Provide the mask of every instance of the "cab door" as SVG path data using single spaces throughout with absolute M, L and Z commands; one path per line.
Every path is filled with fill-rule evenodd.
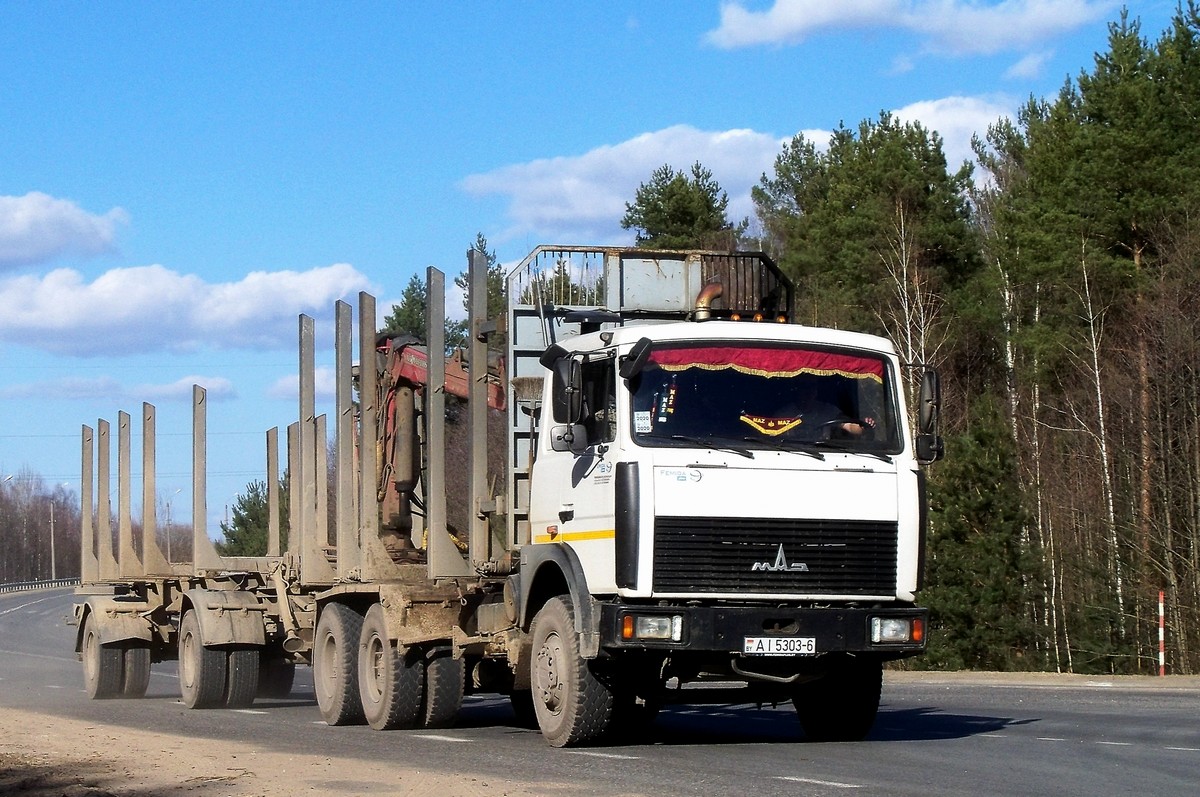
M 613 546 L 615 534 L 615 493 L 614 486 L 618 413 L 617 377 L 615 351 L 591 353 L 582 363 L 579 388 L 582 396 L 581 416 L 577 425 L 555 423 L 553 418 L 543 419 L 545 432 L 540 435 L 538 456 L 533 466 L 530 505 L 531 540 L 533 544 L 563 544 L 571 546 L 578 556 L 593 594 L 615 591 Z M 555 384 L 552 391 L 570 386 Z

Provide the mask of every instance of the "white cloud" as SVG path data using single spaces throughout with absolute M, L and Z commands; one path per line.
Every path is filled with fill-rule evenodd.
M 739 2 L 724 2 L 720 11 L 721 26 L 705 35 L 708 42 L 722 49 L 728 49 L 767 44 L 795 44 L 824 29 L 839 29 L 877 27 L 900 15 L 908 4 L 895 0 L 776 0 L 770 8 L 764 11 L 750 11 Z
M 334 301 L 370 287 L 366 277 L 345 263 L 302 271 L 253 272 L 236 283 L 207 283 L 198 276 L 180 274 L 158 265 L 112 269 L 89 283 L 74 269 L 58 269 L 41 276 L 29 275 L 0 280 L 0 339 L 46 350 L 86 357 L 161 350 L 178 351 L 249 348 L 273 350 L 294 348 L 299 312 L 325 320 Z
M 941 99 L 914 103 L 894 111 L 895 117 L 904 122 L 919 121 L 923 127 L 937 131 L 943 139 L 943 148 L 949 171 L 953 172 L 966 160 L 975 161 L 971 147 L 972 135 L 984 136 L 988 128 L 1002 117 L 1014 117 L 1014 109 L 1003 101 L 974 97 L 949 97 Z
M 69 376 L 33 383 L 28 383 L 0 388 L 0 399 L 28 399 L 37 398 L 71 400 L 83 398 L 121 401 L 191 401 L 193 384 L 205 387 L 208 400 L 212 401 L 236 398 L 237 394 L 232 382 L 224 377 L 192 375 L 167 384 L 141 384 L 128 386 L 109 376 L 90 378 Z
M 901 29 L 920 35 L 927 49 L 958 55 L 987 54 L 1028 48 L 1104 18 L 1117 4 L 1109 0 L 1006 0 L 988 3 L 968 0 L 777 0 L 765 11 L 750 11 L 740 2 L 727 2 L 721 6 L 719 27 L 705 35 L 706 42 L 723 49 L 763 45 L 797 44 L 812 36 L 828 30 L 872 29 Z
M 466 178 L 462 185 L 470 194 L 507 196 L 511 228 L 499 240 L 523 236 L 541 243 L 584 242 L 591 244 L 629 244 L 633 234 L 620 228 L 619 221 L 639 185 L 664 162 L 683 170 L 698 160 L 710 170 L 730 199 L 728 218 L 735 221 L 755 214 L 749 191 L 764 173 L 771 174 L 785 139 L 751 130 L 712 132 L 681 125 L 643 134 L 618 144 L 596 148 L 580 156 L 554 158 L 512 165 Z M 989 125 L 1014 114 L 1012 104 L 1000 99 L 973 97 L 949 97 L 915 103 L 893 112 L 902 121 L 917 121 L 941 135 L 949 169 L 955 171 L 964 160 L 974 160 L 970 144 L 973 134 L 984 135 Z M 821 150 L 828 145 L 831 131 L 807 130 L 801 133 Z M 461 299 L 448 279 L 447 311 L 458 319 Z
M 193 387 L 197 385 L 205 389 L 206 399 L 210 401 L 237 398 L 237 393 L 231 380 L 223 377 L 196 375 L 188 375 L 168 384 L 147 384 L 139 385 L 132 389 L 131 393 L 143 400 L 192 401 Z
M 1053 51 L 1030 53 L 1022 58 L 1005 71 L 1004 77 L 1010 79 L 1030 79 L 1038 77 L 1042 74 L 1045 66 L 1053 56 Z
M 499 238 L 536 237 L 541 242 L 585 241 L 593 244 L 630 243 L 634 234 L 620 229 L 620 221 L 638 186 L 649 178 L 653 170 L 665 164 L 687 171 L 696 160 L 710 170 L 730 200 L 728 215 L 732 221 L 754 214 L 749 192 L 762 173 L 770 171 L 784 141 L 778 137 L 750 130 L 704 131 L 683 124 L 657 131 L 645 133 L 618 144 L 598 147 L 582 155 L 542 159 L 469 176 L 462 182 L 463 189 L 474 196 L 500 195 L 509 197 L 508 213 L 513 226 Z
M 0 196 L 0 269 L 46 262 L 64 254 L 95 255 L 114 251 L 117 228 L 129 220 L 124 209 L 115 208 L 102 215 L 88 213 L 71 201 L 55 198 L 40 192 L 31 192 L 23 196 Z
M 316 401 L 334 401 L 336 394 L 336 373 L 333 368 L 323 367 L 315 367 L 314 372 L 314 392 Z M 265 394 L 268 398 L 275 399 L 296 401 L 299 394 L 299 376 L 293 373 L 279 378 L 266 388 Z

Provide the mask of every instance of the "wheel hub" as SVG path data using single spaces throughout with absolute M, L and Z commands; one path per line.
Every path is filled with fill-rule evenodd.
M 544 642 L 537 654 L 534 676 L 536 692 L 541 703 L 553 713 L 559 712 L 562 708 L 564 687 L 559 672 L 559 663 L 563 655 L 562 640 L 555 634 L 551 634 Z

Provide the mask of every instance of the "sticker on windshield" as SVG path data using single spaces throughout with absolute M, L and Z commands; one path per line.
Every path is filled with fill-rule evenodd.
M 646 434 L 652 432 L 652 413 L 649 411 L 638 411 L 634 413 L 635 429 L 636 433 L 641 434 Z

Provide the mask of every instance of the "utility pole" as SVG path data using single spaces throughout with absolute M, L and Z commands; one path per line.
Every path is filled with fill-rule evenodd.
M 56 582 L 57 578 L 56 572 L 54 514 L 54 503 L 52 499 L 50 503 L 50 550 L 51 580 Z

